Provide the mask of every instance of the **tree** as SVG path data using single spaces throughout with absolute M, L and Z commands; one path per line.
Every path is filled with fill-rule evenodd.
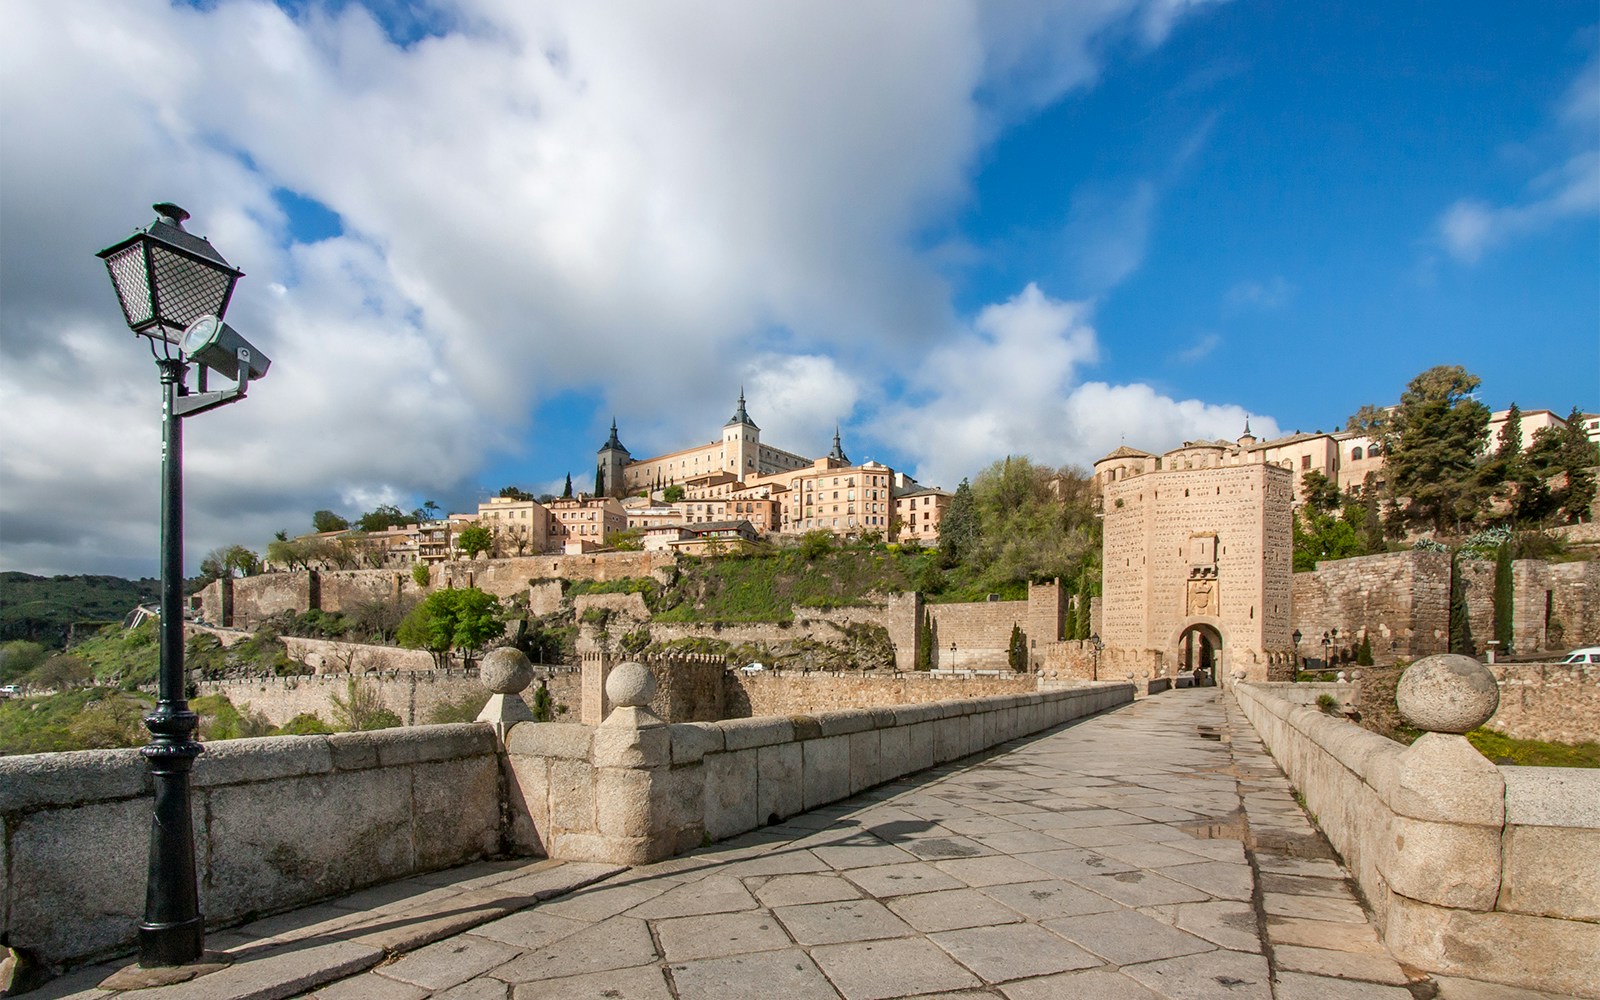
M 564 487 L 562 495 L 564 499 L 573 497 L 573 490 L 570 472 L 566 474 Z
M 939 545 L 941 560 L 946 566 L 954 566 L 962 562 L 976 548 L 980 535 L 980 524 L 976 502 L 970 482 L 964 478 L 958 486 L 939 526 Z
M 1484 508 L 1490 491 L 1479 474 L 1479 460 L 1489 420 L 1489 410 L 1470 396 L 1481 381 L 1460 366 L 1437 366 L 1414 377 L 1403 394 L 1385 434 L 1386 465 L 1394 494 L 1410 501 L 1401 511 L 1405 523 L 1447 532 L 1476 517 Z
M 1008 644 L 1008 662 L 1013 671 L 1018 673 L 1025 672 L 1028 667 L 1028 657 L 1027 640 L 1019 625 L 1014 623 Z
M 1533 473 L 1549 486 L 1549 505 L 1560 512 L 1565 522 L 1576 523 L 1588 520 L 1596 492 L 1596 481 L 1593 469 L 1600 461 L 1596 443 L 1589 441 L 1583 427 L 1581 411 L 1575 406 L 1563 426 L 1541 428 L 1536 434 L 1528 456 L 1528 463 Z
M 1513 592 L 1512 541 L 1509 537 L 1497 548 L 1494 581 L 1493 606 L 1493 623 L 1494 635 L 1502 654 L 1510 653 L 1513 639 Z
M 393 527 L 401 527 L 413 522 L 411 516 L 401 511 L 394 504 L 384 504 L 361 516 L 356 523 L 361 531 L 371 533 L 381 532 Z
M 13 640 L 0 645 L 0 683 L 12 683 L 43 664 L 48 655 L 45 647 L 37 643 L 25 640 Z
M 1450 579 L 1450 596 L 1448 616 L 1449 636 L 1449 652 L 1472 656 L 1476 655 L 1475 641 L 1472 633 L 1464 582 L 1460 570 L 1460 553 L 1452 553 Z
M 1092 607 L 1093 587 L 1087 567 L 1080 575 L 1073 616 L 1073 634 L 1071 638 L 1082 641 L 1089 639 L 1092 634 Z
M 425 588 L 429 585 L 431 578 L 431 573 L 428 564 L 424 562 L 418 562 L 413 564 L 411 574 L 413 581 L 418 587 Z
M 515 486 L 508 485 L 500 489 L 497 495 L 503 497 L 519 501 L 531 501 L 535 500 L 535 496 Z
M 1363 632 L 1362 639 L 1357 648 L 1355 661 L 1358 666 L 1370 666 L 1374 664 L 1370 635 Z
M 667 503 L 674 503 L 681 502 L 685 496 L 685 488 L 680 485 L 674 484 L 666 487 L 663 491 L 663 500 Z
M 378 690 L 352 676 L 347 679 L 346 694 L 343 698 L 336 694 L 331 696 L 335 724 L 345 731 L 367 731 L 401 726 L 403 722 L 398 715 L 386 707 Z
M 456 546 L 470 558 L 476 558 L 479 554 L 490 551 L 494 545 L 494 534 L 490 529 L 480 524 L 472 524 L 465 528 L 456 535 Z
M 1388 409 L 1364 403 L 1357 412 L 1348 418 L 1345 427 L 1346 431 L 1364 432 L 1370 435 L 1382 435 L 1388 423 L 1390 415 Z
M 408 614 L 397 630 L 397 641 L 405 648 L 427 649 L 432 655 L 437 667 L 443 669 L 447 664 L 450 650 L 462 650 L 469 666 L 472 654 L 503 633 L 505 628 L 498 599 L 476 588 L 436 590 Z
M 345 518 L 338 515 L 330 510 L 316 510 L 312 516 L 312 522 L 313 530 L 318 533 L 323 533 L 346 530 L 350 527 L 350 522 Z

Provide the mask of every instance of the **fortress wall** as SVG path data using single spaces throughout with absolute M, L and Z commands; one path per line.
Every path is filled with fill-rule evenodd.
M 356 570 L 334 571 L 324 570 L 317 573 L 321 600 L 320 609 L 327 612 L 346 611 L 363 604 L 375 602 L 393 603 L 403 595 L 421 596 L 422 592 L 415 584 L 409 574 L 388 570 Z
M 1515 738 L 1567 743 L 1600 742 L 1600 665 L 1568 666 L 1556 664 L 1520 663 L 1514 664 L 1498 663 L 1489 667 L 1500 684 L 1500 707 L 1484 726 Z
M 320 675 L 293 677 L 274 677 L 198 682 L 199 695 L 223 694 L 238 708 L 248 707 L 263 714 L 275 725 L 283 725 L 300 713 L 314 714 L 331 725 L 334 719 L 333 697 L 347 698 L 349 677 L 375 691 L 382 703 L 408 726 L 426 724 L 432 711 L 443 704 L 458 702 L 468 697 L 489 694 L 475 675 L 456 672 L 406 672 L 395 674 Z M 553 673 L 546 682 L 554 702 L 566 706 L 575 714 L 579 706 L 578 675 L 576 670 Z M 532 688 L 523 693 L 526 701 L 532 698 Z
M 1029 601 L 994 601 L 956 604 L 931 604 L 926 607 L 933 620 L 935 645 L 932 663 L 942 669 L 1009 669 L 1008 646 L 1013 626 L 1026 626 L 1029 618 Z M 951 652 L 952 642 L 956 648 Z
M 996 677 L 909 672 L 897 676 L 874 673 L 815 672 L 800 674 L 786 671 L 749 675 L 727 670 L 728 705 L 739 709 L 730 718 L 795 715 L 846 709 L 886 708 L 898 705 L 921 704 L 945 700 L 1031 693 L 1037 688 L 1034 677 L 1009 673 Z
M 1449 554 L 1414 550 L 1321 562 L 1315 571 L 1296 573 L 1293 578 L 1294 627 L 1302 632 L 1299 654 L 1312 661 L 1322 658 L 1321 636 L 1337 627 L 1341 646 L 1348 635 L 1354 643 L 1363 627 L 1369 632 L 1375 662 L 1381 665 L 1447 650 L 1450 564 Z

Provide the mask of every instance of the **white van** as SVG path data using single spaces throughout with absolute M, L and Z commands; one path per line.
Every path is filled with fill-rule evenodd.
M 1577 649 L 1569 653 L 1567 657 L 1560 662 L 1564 664 L 1600 664 L 1600 646 L 1594 646 Z

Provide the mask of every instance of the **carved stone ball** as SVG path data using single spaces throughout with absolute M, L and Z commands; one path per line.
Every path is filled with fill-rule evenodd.
M 657 689 L 657 681 L 651 672 L 642 664 L 629 661 L 617 665 L 608 675 L 605 685 L 606 695 L 615 707 L 646 707 L 655 694 Z
M 498 647 L 486 654 L 480 664 L 479 679 L 493 694 L 516 694 L 527 688 L 533 679 L 533 667 L 525 654 L 513 647 Z
M 1480 726 L 1494 714 L 1499 704 L 1499 689 L 1493 674 L 1482 664 L 1470 657 L 1458 654 L 1436 654 L 1420 659 L 1405 670 L 1397 686 L 1396 699 L 1398 710 L 1410 724 L 1423 731 L 1462 734 Z

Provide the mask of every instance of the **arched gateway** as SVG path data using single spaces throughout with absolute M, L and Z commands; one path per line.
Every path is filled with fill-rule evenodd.
M 1172 657 L 1179 672 L 1193 672 L 1197 685 L 1218 683 L 1219 679 L 1227 677 L 1226 662 L 1224 657 L 1225 643 L 1222 631 L 1217 623 L 1205 621 L 1194 621 L 1186 624 L 1180 631 L 1173 646 Z

